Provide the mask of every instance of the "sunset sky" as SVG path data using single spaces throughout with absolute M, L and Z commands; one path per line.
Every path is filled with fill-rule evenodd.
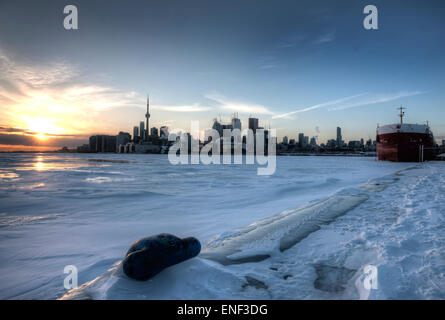
M 116 134 L 120 131 L 132 132 L 132 127 L 144 119 L 146 94 L 151 93 L 151 126 L 167 125 L 170 129 L 189 129 L 191 120 L 199 120 L 202 129 L 210 127 L 214 117 L 229 122 L 232 112 L 238 112 L 245 129 L 249 115 L 258 117 L 261 125 L 277 129 L 278 137 L 296 138 L 299 132 L 318 137 L 319 144 L 335 136 L 337 126 L 342 127 L 345 140 L 375 138 L 376 125 L 398 122 L 396 107 L 402 105 L 407 108 L 406 122 L 423 123 L 428 120 L 437 139 L 445 139 L 445 5 L 442 1 L 361 1 L 357 0 L 343 1 L 297 0 L 281 1 L 98 1 L 19 1 L 0 1 L 0 150 L 46 150 L 63 146 L 74 147 L 86 142 L 90 134 Z M 363 8 L 368 4 L 375 4 L 379 11 L 379 30 L 364 30 L 363 25 Z M 79 30 L 64 30 L 63 24 L 65 4 L 75 4 L 79 11 Z

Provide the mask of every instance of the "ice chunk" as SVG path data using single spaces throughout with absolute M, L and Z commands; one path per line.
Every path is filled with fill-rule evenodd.
M 355 195 L 334 195 L 326 200 L 307 207 L 285 212 L 251 225 L 231 236 L 227 236 L 220 239 L 215 240 L 204 249 L 200 257 L 216 261 L 224 265 L 238 264 L 242 263 L 263 261 L 268 258 L 278 249 L 282 252 L 290 248 L 313 232 L 319 230 L 321 225 L 330 223 L 338 217 L 359 205 L 370 197 L 366 194 L 357 194 Z

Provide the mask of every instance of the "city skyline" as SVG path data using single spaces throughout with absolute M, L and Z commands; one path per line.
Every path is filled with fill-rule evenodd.
M 0 4 L 0 21 L 0 150 L 56 149 L 65 146 L 73 147 L 86 142 L 91 134 L 116 134 L 120 131 L 132 133 L 144 113 L 146 92 L 151 94 L 151 127 L 168 126 L 172 132 L 177 128 L 189 131 L 191 120 L 199 120 L 203 127 L 211 127 L 213 118 L 222 118 L 223 123 L 229 122 L 232 113 L 237 112 L 242 123 L 247 124 L 249 116 L 260 118 L 260 126 L 276 128 L 279 142 L 284 137 L 297 138 L 298 133 L 303 132 L 310 137 L 317 136 L 319 144 L 335 137 L 336 126 L 342 127 L 345 141 L 374 138 L 377 124 L 398 123 L 396 107 L 402 105 L 408 108 L 405 120 L 410 123 L 429 123 L 438 143 L 445 137 L 444 81 L 445 64 L 443 60 L 444 46 L 439 36 L 445 32 L 445 22 L 441 19 L 444 7 L 439 1 L 428 1 L 430 6 L 419 7 L 413 1 L 373 2 L 379 10 L 379 29 L 370 31 L 362 28 L 364 1 L 346 1 L 339 3 L 324 1 L 282 1 L 279 6 L 264 2 L 214 3 L 211 9 L 204 1 L 173 2 L 168 6 L 152 2 L 133 1 L 131 6 L 119 1 L 115 3 L 76 1 L 79 11 L 79 30 L 63 30 L 63 3 L 44 1 L 25 5 L 29 10 L 22 10 L 23 5 L 19 1 Z

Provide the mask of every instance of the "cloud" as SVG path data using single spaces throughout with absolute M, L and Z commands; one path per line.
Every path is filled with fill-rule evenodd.
M 108 86 L 92 82 L 81 69 L 62 60 L 46 63 L 37 63 L 12 59 L 13 55 L 8 54 L 0 48 L 0 110 L 2 117 L 3 132 L 20 129 L 30 135 L 37 133 L 44 133 L 54 137 L 81 135 L 97 133 L 112 133 L 130 128 L 144 118 L 146 100 L 145 96 L 133 91 L 124 91 Z M 212 108 L 197 104 L 185 105 L 159 105 L 153 104 L 151 110 L 186 113 L 207 111 Z M 120 110 L 119 115 L 113 110 Z M 121 117 L 124 113 L 128 117 Z
M 330 111 L 342 110 L 355 107 L 375 104 L 392 101 L 400 99 L 406 97 L 418 95 L 423 94 L 428 92 L 426 91 L 411 91 L 413 92 L 406 91 L 394 93 L 386 94 L 372 94 L 374 95 L 369 94 L 362 99 L 352 100 L 347 103 L 332 107 L 327 109 Z
M 358 97 L 365 95 L 367 93 L 362 93 L 360 94 L 359 94 L 331 101 L 320 104 L 315 105 L 297 110 L 290 112 L 282 114 L 275 115 L 271 118 L 273 119 L 288 118 L 292 115 L 309 111 L 333 105 L 339 104 Z
M 87 142 L 87 137 L 83 136 L 62 136 L 54 137 L 51 139 L 47 139 L 43 140 L 39 139 L 34 135 L 16 134 L 10 134 L 0 133 L 0 145 L 5 145 L 16 146 L 14 145 L 23 146 L 32 146 L 51 147 L 56 148 L 62 146 L 75 147 Z
M 17 134 L 21 133 L 22 135 L 33 136 L 42 134 L 45 135 L 53 137 L 79 137 L 79 135 L 69 134 L 57 134 L 41 131 L 43 132 L 37 132 L 22 128 L 17 128 L 4 126 L 0 126 L 0 134 Z
M 246 103 L 244 102 L 239 102 L 230 100 L 223 96 L 215 93 L 205 95 L 206 98 L 213 101 L 218 103 L 220 109 L 224 110 L 233 111 L 239 113 L 250 114 L 273 115 L 274 113 L 265 106 L 257 104 Z
M 172 112 L 188 112 L 186 113 L 195 112 L 204 112 L 209 110 L 212 108 L 205 106 L 201 106 L 197 104 L 193 104 L 194 105 L 157 105 L 149 106 L 154 110 L 158 110 Z
M 9 58 L 9 57 L 0 47 L 0 73 L 2 74 L 2 78 L 6 78 L 13 82 L 20 82 L 34 88 L 64 83 L 80 74 L 80 71 L 75 67 L 62 60 L 54 61 L 46 65 L 30 65 L 16 62 Z
M 290 112 L 285 113 L 272 116 L 273 119 L 288 118 L 295 114 L 302 113 L 321 108 L 327 108 L 328 111 L 333 111 L 342 110 L 355 107 L 364 106 L 386 102 L 393 101 L 402 98 L 426 93 L 428 91 L 405 91 L 401 92 L 386 94 L 379 94 L 363 93 L 351 96 L 346 97 L 331 101 L 320 104 L 315 105 Z
M 321 44 L 331 42 L 335 40 L 335 32 L 329 32 L 320 36 L 316 39 L 315 39 L 313 43 L 316 44 Z

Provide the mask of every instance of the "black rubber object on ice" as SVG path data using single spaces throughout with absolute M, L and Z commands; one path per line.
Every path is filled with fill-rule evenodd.
M 128 251 L 123 262 L 123 272 L 129 277 L 138 280 L 147 280 L 151 278 L 167 267 L 174 265 L 196 256 L 200 253 L 201 245 L 197 239 L 192 237 L 182 239 L 170 234 L 161 234 L 140 239 L 133 244 Z

